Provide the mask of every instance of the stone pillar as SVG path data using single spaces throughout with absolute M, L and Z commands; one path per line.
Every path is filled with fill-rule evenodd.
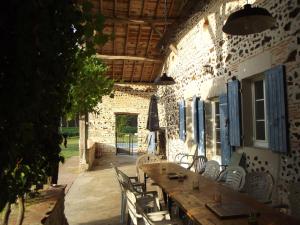
M 88 169 L 87 156 L 86 157 L 87 149 L 88 130 L 88 114 L 86 113 L 84 114 L 80 114 L 79 119 L 79 155 L 80 169 L 84 171 L 85 171 Z

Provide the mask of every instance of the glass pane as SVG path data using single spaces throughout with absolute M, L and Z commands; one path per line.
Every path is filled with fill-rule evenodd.
M 205 102 L 205 117 L 209 117 L 210 119 L 212 112 L 212 107 L 211 102 Z
M 263 120 L 264 118 L 264 101 L 256 101 L 255 104 L 255 110 L 256 120 Z
M 220 130 L 216 130 L 216 142 L 220 142 Z
M 256 140 L 265 140 L 265 122 L 263 121 L 256 121 Z
M 215 124 L 216 128 L 220 128 L 220 118 L 221 117 L 217 116 L 215 118 Z
M 261 81 L 256 81 L 255 84 L 255 99 L 263 99 L 264 97 L 264 91 L 263 84 L 263 80 L 259 80 Z
M 221 155 L 221 147 L 220 143 L 217 143 L 216 146 L 216 153 L 217 155 Z
M 215 113 L 218 114 L 219 114 L 219 102 L 215 102 Z

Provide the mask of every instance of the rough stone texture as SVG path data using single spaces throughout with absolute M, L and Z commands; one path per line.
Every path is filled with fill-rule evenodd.
M 102 102 L 98 105 L 100 112 L 98 115 L 94 114 L 89 114 L 88 146 L 92 146 L 94 143 L 98 143 L 99 150 L 103 152 L 115 152 L 115 113 L 127 113 L 138 114 L 138 151 L 145 151 L 147 148 L 146 138 L 148 133 L 146 126 L 148 114 L 148 110 L 151 96 L 157 92 L 155 86 L 135 85 L 116 85 L 114 91 L 114 98 L 107 97 L 103 97 Z M 160 115 L 164 115 L 161 112 Z M 160 126 L 164 126 L 161 123 Z
M 286 201 L 288 183 L 300 181 L 300 134 L 300 46 L 299 42 L 300 30 L 299 1 L 279 0 L 267 1 L 269 0 L 250 1 L 248 2 L 268 9 L 277 21 L 277 25 L 271 29 L 258 34 L 243 36 L 228 36 L 222 32 L 222 26 L 229 14 L 244 5 L 246 1 L 225 1 L 213 0 L 193 16 L 181 27 L 181 31 L 177 35 L 178 56 L 170 52 L 164 66 L 167 73 L 176 80 L 176 84 L 170 87 L 159 88 L 158 93 L 164 106 L 168 140 L 168 154 L 171 160 L 179 151 L 186 151 L 187 143 L 192 140 L 187 139 L 185 144 L 179 139 L 178 130 L 178 102 L 182 99 L 189 99 L 195 94 L 205 100 L 209 98 L 218 96 L 226 91 L 226 82 L 233 76 L 242 79 L 260 73 L 277 65 L 285 65 L 286 71 L 288 106 L 290 153 L 281 155 L 275 154 L 268 150 L 239 148 L 239 151 L 246 151 L 248 171 L 269 171 L 275 178 L 277 191 L 282 199 Z

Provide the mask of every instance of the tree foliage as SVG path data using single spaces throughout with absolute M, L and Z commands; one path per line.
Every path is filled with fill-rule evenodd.
M 59 130 L 61 116 L 70 110 L 90 109 L 97 97 L 108 93 L 112 83 L 105 78 L 96 79 L 97 90 L 90 90 L 92 94 L 88 94 L 89 87 L 98 72 L 102 75 L 106 68 L 102 62 L 92 56 L 95 52 L 95 47 L 106 42 L 110 37 L 102 33 L 104 17 L 98 14 L 92 13 L 92 5 L 86 1 L 81 5 L 69 0 L 31 0 L 25 1 L 12 0 L 1 3 L 0 12 L 0 30 L 1 36 L 0 47 L 1 51 L 0 58 L 1 65 L 0 72 L 0 196 L 0 211 L 7 202 L 15 202 L 16 198 L 30 191 L 32 185 L 45 182 L 46 177 L 55 174 L 60 158 L 59 154 L 60 150 L 59 144 L 62 140 Z M 80 89 L 81 82 L 85 83 L 84 88 Z M 82 97 L 88 99 L 86 105 Z M 89 75 L 84 78 L 85 72 Z
M 76 81 L 72 83 L 69 94 L 71 105 L 69 112 L 69 117 L 73 117 L 80 113 L 82 114 L 88 112 L 98 112 L 96 107 L 99 102 L 102 96 L 110 94 L 112 90 L 114 82 L 110 79 L 102 75 L 107 71 L 107 66 L 102 63 L 99 59 L 94 56 L 90 56 L 85 58 L 76 63 L 79 67 L 76 78 Z

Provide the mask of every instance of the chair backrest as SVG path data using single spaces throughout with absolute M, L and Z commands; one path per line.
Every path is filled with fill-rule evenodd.
M 274 181 L 272 175 L 268 173 L 264 172 L 251 172 L 246 175 L 245 184 L 243 190 L 248 194 L 257 200 L 263 203 L 267 203 L 271 201 L 272 194 L 274 183 Z
M 117 179 L 120 186 L 121 191 L 123 191 L 124 190 L 122 184 L 121 183 L 119 171 L 120 171 L 115 164 L 111 163 L 110 164 L 113 169 L 114 169 L 116 176 Z
M 218 162 L 214 160 L 209 160 L 211 161 L 207 161 L 205 165 L 205 169 L 203 173 L 201 174 L 205 177 L 210 178 L 214 180 L 215 180 L 219 177 L 220 171 L 220 166 Z
M 300 183 L 294 183 L 290 185 L 289 190 L 289 199 L 291 211 L 291 215 L 297 218 L 300 218 L 300 213 L 299 215 L 300 209 Z
M 182 157 L 186 154 L 179 152 L 181 153 L 177 153 L 174 158 L 174 163 L 180 164 Z
M 184 154 L 183 155 L 180 160 L 179 165 L 185 168 L 190 168 L 193 162 L 195 157 L 194 155 Z
M 139 224 L 138 223 L 138 220 L 142 218 L 142 217 L 138 212 L 136 207 L 136 203 L 137 199 L 134 193 L 129 190 L 126 190 L 126 195 L 128 211 L 129 214 L 132 222 L 135 225 Z
M 162 160 L 159 157 L 153 154 L 144 154 L 137 158 L 136 165 L 136 174 L 140 182 L 144 182 L 144 178 L 143 174 L 140 169 L 140 166 L 145 164 L 156 163 L 160 162 Z
M 204 172 L 205 167 L 207 160 L 208 159 L 204 156 L 196 156 L 193 161 L 191 167 L 190 165 L 189 169 L 197 173 L 201 173 Z
M 156 197 L 147 195 L 144 195 L 137 198 L 137 197 L 136 193 L 131 191 L 132 190 L 126 190 L 126 194 L 128 210 L 129 213 L 131 218 L 134 225 L 137 225 L 140 219 L 143 217 L 142 214 L 151 212 L 155 212 L 160 210 L 159 201 L 157 201 Z
M 246 173 L 244 169 L 242 167 L 238 166 L 229 166 L 222 174 L 218 179 L 218 180 L 222 180 L 223 176 L 225 176 L 225 184 L 233 189 L 233 190 L 240 191 L 243 187 L 245 183 L 245 179 Z

